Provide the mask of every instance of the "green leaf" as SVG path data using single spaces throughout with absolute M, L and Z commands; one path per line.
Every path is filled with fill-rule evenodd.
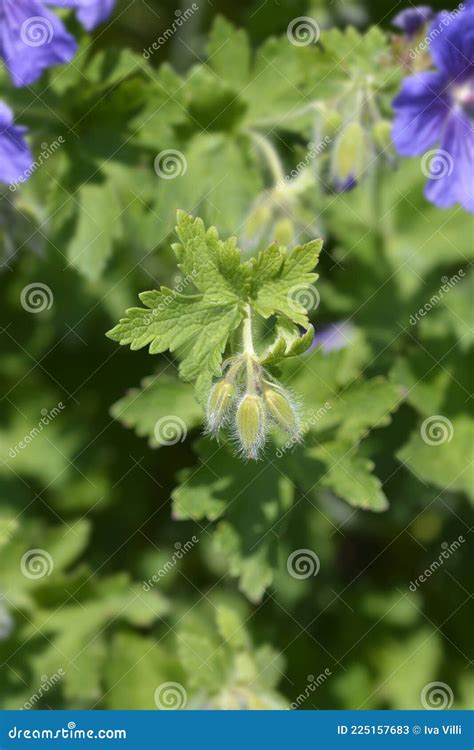
M 133 428 L 139 437 L 148 437 L 150 447 L 156 448 L 164 445 L 156 436 L 157 423 L 171 416 L 183 425 L 183 435 L 195 427 L 199 426 L 203 417 L 203 412 L 196 400 L 191 386 L 165 373 L 160 373 L 155 376 L 145 378 L 139 389 L 131 389 L 124 397 L 114 404 L 111 410 L 112 416 L 127 427 Z
M 472 446 L 474 442 L 474 420 L 466 415 L 450 418 L 442 414 L 438 414 L 427 418 L 411 435 L 407 443 L 398 453 L 399 459 L 404 463 L 423 481 L 436 486 L 442 491 L 459 491 L 464 492 L 474 502 L 474 474 L 472 464 Z
M 291 481 L 278 471 L 270 459 L 259 463 L 249 462 L 244 465 L 224 448 L 217 449 L 207 441 L 203 441 L 198 447 L 201 463 L 197 470 L 186 471 L 180 475 L 181 484 L 173 493 L 175 518 L 181 519 L 188 518 L 198 520 L 205 518 L 218 521 L 215 536 L 216 549 L 228 558 L 231 575 L 240 577 L 240 587 L 252 601 L 259 601 L 266 587 L 271 583 L 279 546 L 278 539 L 286 521 L 287 512 L 293 502 L 293 489 Z M 225 513 L 225 519 L 219 520 Z
M 219 375 L 223 352 L 231 333 L 239 324 L 243 317 L 241 299 L 246 283 L 246 268 L 240 265 L 240 257 L 234 240 L 220 241 L 216 230 L 212 228 L 206 232 L 202 221 L 179 212 L 177 233 L 181 243 L 174 246 L 180 268 L 185 275 L 184 285 L 193 284 L 202 294 L 187 295 L 164 287 L 159 291 L 144 292 L 139 296 L 146 308 L 133 308 L 127 311 L 127 316 L 107 335 L 123 345 L 129 344 L 134 351 L 148 345 L 151 354 L 168 350 L 173 352 L 187 345 L 186 352 L 181 356 L 180 374 L 185 381 L 196 381 L 197 393 L 204 399 L 213 377 Z
M 272 366 L 278 364 L 283 359 L 290 358 L 302 354 L 311 346 L 314 336 L 314 328 L 310 325 L 307 331 L 302 335 L 297 326 L 284 318 L 280 317 L 275 328 L 275 334 L 276 338 L 272 344 L 262 356 L 261 360 L 261 364 L 265 366 Z
M 309 328 L 308 310 L 318 306 L 319 297 L 311 285 L 319 276 L 312 271 L 317 264 L 323 241 L 318 239 L 297 247 L 290 251 L 276 245 L 271 246 L 259 254 L 253 265 L 252 272 L 251 303 L 259 314 L 266 318 L 276 313 L 284 315 L 296 324 Z
M 218 16 L 215 21 L 209 37 L 208 50 L 208 61 L 215 73 L 235 87 L 237 91 L 244 89 L 250 75 L 251 51 L 247 33 L 243 30 L 238 30 L 226 19 L 222 16 Z
M 330 488 L 341 498 L 348 502 L 351 506 L 378 512 L 386 510 L 388 505 L 380 480 L 371 473 L 374 467 L 373 462 L 357 455 L 353 447 L 344 443 L 337 442 L 333 443 L 325 443 L 319 448 L 308 451 L 308 455 L 316 458 L 326 464 L 326 471 L 321 479 L 321 484 Z
M 100 277 L 112 253 L 114 240 L 120 236 L 122 208 L 114 185 L 110 180 L 100 184 L 92 183 L 82 185 L 76 195 L 77 211 L 77 221 L 74 233 L 68 247 L 68 257 L 71 263 L 79 269 L 90 280 L 95 281 Z

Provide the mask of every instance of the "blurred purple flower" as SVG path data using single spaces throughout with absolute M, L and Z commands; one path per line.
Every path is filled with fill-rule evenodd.
M 77 45 L 75 39 L 66 29 L 61 20 L 47 9 L 45 5 L 51 5 L 75 9 L 79 20 L 88 31 L 107 17 L 112 10 L 115 0 L 0 0 L 0 57 L 3 58 L 15 86 L 19 87 L 34 83 L 47 67 L 71 61 L 76 51 Z
M 344 320 L 337 323 L 330 324 L 315 333 L 310 350 L 310 352 L 321 346 L 322 351 L 326 354 L 333 351 L 338 351 L 346 347 L 352 341 L 355 331 L 355 327 L 349 320 Z
M 393 102 L 395 113 L 393 139 L 398 152 L 404 156 L 415 156 L 423 154 L 422 169 L 429 178 L 425 190 L 426 197 L 438 207 L 447 208 L 459 203 L 468 211 L 474 212 L 474 132 L 472 119 L 474 112 L 474 6 L 470 4 L 455 15 L 444 12 L 438 16 L 430 33 L 430 54 L 438 70 L 418 73 L 405 80 L 400 93 Z M 437 149 L 427 150 L 439 145 Z M 432 33 L 439 28 L 438 34 Z
M 411 37 L 417 33 L 422 26 L 432 19 L 434 14 L 431 6 L 421 5 L 404 9 L 395 16 L 392 21 L 392 25 L 404 31 L 407 36 Z
M 13 184 L 31 168 L 33 160 L 30 150 L 24 138 L 27 129 L 13 124 L 13 113 L 7 105 L 0 101 L 0 183 Z

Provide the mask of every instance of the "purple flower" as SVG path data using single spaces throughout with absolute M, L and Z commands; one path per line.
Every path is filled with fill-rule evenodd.
M 10 185 L 16 182 L 32 167 L 33 159 L 28 146 L 24 138 L 26 128 L 13 125 L 13 114 L 9 107 L 0 101 L 0 182 Z
M 472 119 L 474 112 L 474 6 L 470 4 L 464 10 L 456 15 L 445 13 L 438 16 L 429 34 L 431 56 L 438 70 L 418 73 L 405 80 L 400 93 L 393 102 L 395 113 L 393 139 L 398 152 L 404 156 L 415 156 L 423 154 L 422 169 L 429 178 L 425 190 L 426 197 L 438 207 L 447 208 L 459 203 L 468 211 L 474 212 L 474 132 Z
M 97 26 L 105 21 L 111 14 L 115 5 L 115 0 L 43 0 L 47 3 L 53 4 L 58 6 L 74 8 L 77 12 L 76 14 L 78 19 L 82 25 L 87 31 L 91 31 Z
M 0 0 L 0 56 L 5 62 L 15 86 L 24 86 L 35 82 L 45 69 L 53 65 L 69 62 L 73 57 L 77 48 L 76 40 L 66 29 L 61 20 L 47 9 L 45 5 L 51 5 L 76 9 L 79 20 L 88 31 L 107 18 L 113 7 L 115 0 Z
M 343 320 L 337 323 L 332 323 L 323 328 L 319 331 L 315 333 L 310 351 L 320 347 L 325 355 L 333 351 L 338 351 L 346 347 L 353 340 L 356 328 L 349 320 Z
M 407 36 L 411 37 L 415 35 L 423 25 L 432 19 L 433 15 L 433 11 L 431 7 L 423 5 L 404 9 L 395 16 L 392 21 L 392 25 L 404 31 Z

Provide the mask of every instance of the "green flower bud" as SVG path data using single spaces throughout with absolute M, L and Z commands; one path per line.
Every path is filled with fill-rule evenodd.
M 263 395 L 264 401 L 269 413 L 275 422 L 284 430 L 294 436 L 299 435 L 299 422 L 297 414 L 289 398 L 282 392 L 273 388 L 266 388 Z
M 342 182 L 353 176 L 356 180 L 362 173 L 366 163 L 367 153 L 367 143 L 365 131 L 359 122 L 355 121 L 348 124 L 341 133 L 336 142 L 333 158 L 333 165 L 337 176 Z
M 243 232 L 245 238 L 250 240 L 261 235 L 265 230 L 272 217 L 272 208 L 267 204 L 259 206 L 252 211 L 248 217 Z
M 323 132 L 331 136 L 335 135 L 341 126 L 343 121 L 342 115 L 338 112 L 334 110 L 335 111 L 327 111 L 324 116 L 323 123 Z
M 273 234 L 276 242 L 287 247 L 293 243 L 294 237 L 294 226 L 292 222 L 289 218 L 283 218 L 278 221 L 275 225 Z
M 372 130 L 372 136 L 377 147 L 383 150 L 389 149 L 392 145 L 392 124 L 390 121 L 382 119 L 377 122 L 374 126 Z
M 265 441 L 266 423 L 265 409 L 261 397 L 255 394 L 246 393 L 241 400 L 236 413 L 236 422 L 237 434 L 242 450 L 248 458 L 256 459 Z
M 207 410 L 207 416 L 208 430 L 211 432 L 217 432 L 222 426 L 228 414 L 231 405 L 236 394 L 236 389 L 235 385 L 225 380 L 222 380 L 215 384 L 211 390 L 208 401 Z

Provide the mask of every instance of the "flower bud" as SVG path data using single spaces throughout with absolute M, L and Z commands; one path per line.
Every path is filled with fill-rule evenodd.
M 208 430 L 211 432 L 217 432 L 222 426 L 229 411 L 229 409 L 236 394 L 236 388 L 232 383 L 222 380 L 215 384 L 211 390 L 208 401 L 207 410 L 207 416 Z
M 299 434 L 299 426 L 297 414 L 288 397 L 282 392 L 273 388 L 266 388 L 263 395 L 264 401 L 269 413 L 278 426 L 295 437 Z
M 241 400 L 236 413 L 236 425 L 238 438 L 243 451 L 248 458 L 256 459 L 265 439 L 266 425 L 265 409 L 261 397 L 255 394 L 247 394 Z
M 325 112 L 323 122 L 323 131 L 330 136 L 335 135 L 341 126 L 343 120 L 342 115 L 338 112 L 334 110 L 330 110 Z
M 333 164 L 336 176 L 340 181 L 344 181 L 351 177 L 357 179 L 362 174 L 364 166 L 366 162 L 367 150 L 366 134 L 363 128 L 359 122 L 355 121 L 346 125 L 336 142 L 333 158 Z
M 377 147 L 382 150 L 389 149 L 392 145 L 392 124 L 389 120 L 382 119 L 375 124 L 372 130 L 373 139 Z
M 273 235 L 274 233 L 274 238 L 277 243 L 288 247 L 292 245 L 294 238 L 294 228 L 293 224 L 291 220 L 287 218 L 281 218 L 275 225 Z
M 272 211 L 270 206 L 265 204 L 257 207 L 251 212 L 247 219 L 243 232 L 244 238 L 251 241 L 258 237 L 264 233 L 272 216 Z

